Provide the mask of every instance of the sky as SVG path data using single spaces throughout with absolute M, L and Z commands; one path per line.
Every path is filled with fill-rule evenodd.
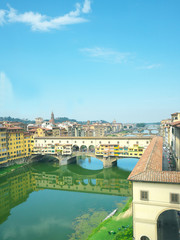
M 157 122 L 170 117 L 171 113 L 180 111 L 180 0 L 154 0 L 148 1 L 140 0 L 37 0 L 26 1 L 22 0 L 0 0 L 0 116 L 6 116 L 33 119 L 40 116 L 48 120 L 53 110 L 55 117 L 67 117 L 79 120 L 106 120 L 111 122 L 115 119 L 118 122 Z

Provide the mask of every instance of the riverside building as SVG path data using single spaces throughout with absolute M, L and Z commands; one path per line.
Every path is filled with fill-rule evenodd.
M 33 149 L 33 136 L 26 132 L 21 128 L 17 127 L 1 127 L 0 130 L 0 165 L 1 165 L 12 162 L 16 162 L 20 160 L 24 160 L 27 157 L 31 156 Z
M 137 157 L 137 158 L 141 157 L 145 149 L 145 148 L 138 145 L 139 144 L 134 144 L 134 145 L 130 147 L 126 146 L 122 146 L 110 144 L 102 144 L 95 147 L 95 155 L 98 156 L 102 156 L 107 157 L 105 156 L 126 157 Z
M 0 164 L 6 163 L 7 161 L 7 149 L 6 134 L 6 128 L 4 127 L 0 127 Z
M 153 139 L 129 176 L 128 180 L 132 182 L 133 194 L 133 239 L 138 240 L 171 240 L 169 239 L 178 240 L 179 238 L 179 227 L 180 221 L 179 217 L 180 209 L 180 171 L 169 171 L 167 170 L 163 171 L 163 164 L 165 160 L 163 157 L 163 137 L 155 137 Z

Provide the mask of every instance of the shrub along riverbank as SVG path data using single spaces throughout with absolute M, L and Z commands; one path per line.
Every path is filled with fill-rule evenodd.
M 110 240 L 132 240 L 133 233 L 132 222 L 132 199 L 130 199 L 122 210 L 123 211 L 117 211 L 117 213 L 112 217 L 103 222 L 97 227 L 92 232 L 87 239 L 88 240 L 105 240 L 103 239 Z

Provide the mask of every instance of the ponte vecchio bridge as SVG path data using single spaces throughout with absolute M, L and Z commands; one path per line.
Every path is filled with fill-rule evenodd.
M 105 145 L 109 146 L 112 145 L 116 145 L 120 147 L 133 147 L 134 145 L 138 145 L 146 149 L 154 136 L 132 137 L 64 137 L 46 136 L 44 137 L 34 137 L 34 152 L 33 157 L 40 155 L 44 156 L 45 155 L 51 155 L 59 160 L 60 165 L 66 165 L 72 162 L 77 156 L 84 155 L 88 156 L 95 157 L 102 161 L 104 167 L 110 167 L 121 157 L 117 156 L 96 156 L 94 149 L 101 145 Z

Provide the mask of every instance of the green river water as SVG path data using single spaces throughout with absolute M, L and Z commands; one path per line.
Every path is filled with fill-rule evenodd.
M 80 239 L 85 240 L 89 233 L 111 212 L 118 207 L 121 208 L 131 195 L 131 188 L 130 184 L 126 179 L 137 162 L 137 159 L 119 159 L 116 166 L 108 169 L 103 169 L 103 165 L 101 161 L 95 158 L 87 157 L 79 157 L 75 163 L 65 166 L 58 166 L 58 163 L 53 162 L 48 159 L 19 168 L 12 172 L 0 177 L 0 240 L 66 240 Z

